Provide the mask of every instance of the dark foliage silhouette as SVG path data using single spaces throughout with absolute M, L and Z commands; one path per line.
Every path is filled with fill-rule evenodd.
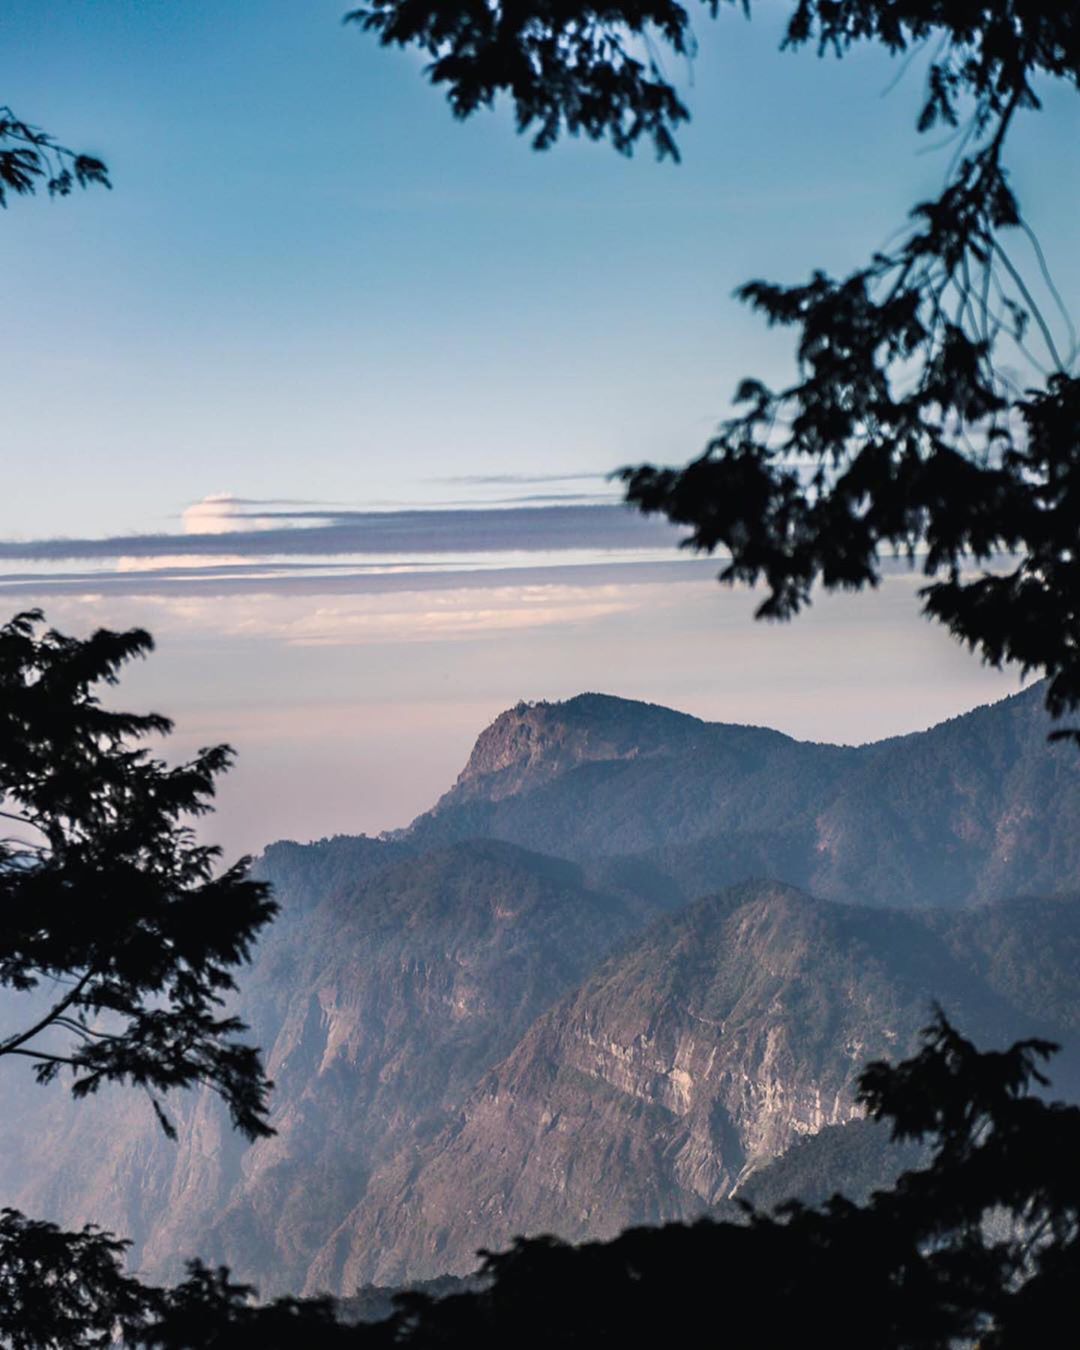
M 636 466 L 621 471 L 629 503 L 689 527 L 688 547 L 727 555 L 720 580 L 766 585 L 758 616 L 786 620 L 810 602 L 813 587 L 856 590 L 879 583 L 882 554 L 904 553 L 924 571 L 923 611 L 994 665 L 1010 660 L 1047 675 L 1046 704 L 1055 717 L 1080 706 L 1080 577 L 1074 547 L 1080 528 L 1080 400 L 1075 333 L 1007 178 L 1002 151 L 1017 113 L 1039 108 L 1038 80 L 1080 81 L 1080 30 L 1074 6 L 995 0 L 973 3 L 915 0 L 797 0 L 783 45 L 842 55 L 859 42 L 879 43 L 894 55 L 931 50 L 918 129 L 949 128 L 955 149 L 940 196 L 913 207 L 910 228 L 897 245 L 840 279 L 818 272 L 798 286 L 751 281 L 737 293 L 773 323 L 796 330 L 797 377 L 780 390 L 745 378 L 735 394 L 744 411 L 723 425 L 703 453 L 682 469 Z M 462 118 L 507 94 L 523 131 L 538 126 L 533 145 L 547 149 L 562 132 L 609 139 L 623 153 L 647 137 L 661 156 L 676 157 L 675 132 L 688 113 L 662 69 L 658 48 L 683 56 L 693 52 L 689 10 L 675 3 L 438 5 L 379 0 L 347 15 L 388 44 L 420 46 L 432 58 L 426 72 Z M 1037 281 L 1023 275 L 1012 240 L 1026 247 Z M 707 0 L 711 16 L 729 6 Z
M 445 85 L 455 115 L 465 117 L 482 107 L 490 107 L 501 92 L 510 95 L 520 131 L 532 131 L 535 149 L 550 148 L 563 131 L 596 139 L 608 136 L 617 149 L 628 154 L 643 135 L 652 141 L 659 157 L 679 158 L 673 131 L 689 116 L 674 87 L 662 74 L 655 59 L 634 53 L 655 34 L 678 55 L 689 55 L 693 46 L 686 9 L 670 0 L 631 0 L 615 5 L 546 2 L 486 5 L 463 0 L 448 4 L 417 4 L 404 0 L 379 0 L 349 12 L 345 20 L 377 34 L 382 45 L 419 46 L 432 58 L 427 74 L 434 85 Z
M 265 883 L 247 879 L 247 859 L 215 873 L 219 849 L 196 843 L 189 819 L 209 811 L 216 777 L 231 761 L 228 746 L 205 749 L 190 763 L 170 769 L 138 743 L 172 728 L 165 717 L 118 712 L 102 704 L 100 690 L 116 684 L 121 666 L 153 647 L 147 633 L 98 631 L 83 641 L 44 628 L 41 613 L 29 610 L 0 628 L 0 881 L 0 978 L 8 1027 L 0 1042 L 0 1059 L 28 1059 L 41 1084 L 67 1074 L 76 1098 L 96 1091 L 104 1082 L 126 1082 L 146 1089 L 165 1132 L 175 1134 L 158 1095 L 198 1083 L 208 1084 L 227 1104 L 235 1126 L 250 1138 L 267 1135 L 267 1082 L 256 1050 L 239 1039 L 245 1026 L 221 1008 L 256 934 L 276 911 Z M 13 1348 L 107 1346 L 161 1308 L 160 1293 L 124 1275 L 119 1262 L 126 1243 L 89 1227 L 72 1234 L 5 1208 L 0 1215 L 0 1342 Z
M 70 150 L 47 133 L 17 117 L 11 108 L 0 106 L 0 207 L 7 207 L 9 195 L 32 195 L 43 186 L 51 196 L 68 196 L 76 186 L 84 188 L 92 185 L 111 186 L 106 165 L 95 156 Z
M 0 1210 L 0 1344 L 15 1350 L 79 1350 L 83 1347 L 109 1347 L 118 1331 L 127 1340 L 160 1306 L 157 1291 L 124 1274 L 119 1263 L 126 1244 L 89 1226 L 77 1233 L 65 1233 L 52 1224 L 28 1219 L 9 1208 Z
M 157 1094 L 199 1083 L 209 1084 L 226 1102 L 236 1126 L 251 1139 L 268 1133 L 265 1077 L 256 1050 L 236 1038 L 246 1028 L 220 1008 L 256 934 L 276 911 L 265 884 L 247 878 L 247 858 L 216 874 L 217 848 L 196 843 L 189 819 L 209 811 L 216 777 L 231 761 L 229 746 L 206 748 L 190 763 L 170 769 L 137 743 L 172 729 L 167 718 L 114 711 L 102 704 L 97 689 L 116 684 L 119 668 L 153 646 L 147 633 L 98 631 L 84 641 L 41 629 L 41 613 L 27 611 L 0 628 L 0 817 L 8 831 L 0 841 L 0 986 L 33 997 L 23 1025 L 0 1038 L 0 1057 L 26 1057 L 43 1084 L 68 1072 L 75 1096 L 85 1096 L 111 1080 L 146 1088 L 165 1130 L 172 1131 Z
M 254 1289 L 231 1280 L 227 1268 L 213 1269 L 193 1261 L 187 1280 L 164 1294 L 153 1317 L 147 1318 L 133 1342 L 147 1350 L 309 1350 L 310 1346 L 325 1350 L 369 1344 L 362 1329 L 344 1325 L 337 1319 L 335 1302 L 328 1298 L 282 1298 L 261 1306 L 253 1300 Z

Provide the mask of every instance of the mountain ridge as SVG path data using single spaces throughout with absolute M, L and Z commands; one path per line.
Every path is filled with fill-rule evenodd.
M 483 778 L 499 778 L 497 796 L 511 795 L 515 789 L 501 777 L 510 769 L 522 774 L 539 767 L 541 778 L 556 774 L 563 766 L 558 757 L 569 753 L 576 764 L 587 758 L 634 758 L 668 746 L 656 743 L 655 734 L 662 728 L 682 734 L 683 738 L 720 733 L 759 733 L 780 742 L 841 751 L 872 752 L 945 730 L 988 712 L 1042 699 L 1043 680 L 1000 700 L 980 704 L 927 727 L 857 744 L 800 738 L 761 724 L 715 721 L 649 701 L 589 690 L 562 700 L 522 700 L 499 714 L 479 733 L 469 757 L 455 782 L 431 810 L 437 811 L 454 800 L 460 789 L 472 790 Z M 573 750 L 600 749 L 600 754 L 573 756 Z M 630 717 L 637 719 L 632 731 L 628 723 Z
M 519 704 L 501 714 L 483 731 L 456 785 L 395 838 L 421 849 L 457 838 L 491 837 L 594 865 L 602 859 L 636 859 L 684 903 L 707 890 L 756 874 L 775 876 L 830 899 L 898 905 L 962 905 L 1028 891 L 1047 895 L 1080 883 L 1080 841 L 1072 823 L 1080 813 L 1080 762 L 1045 742 L 1051 726 L 1037 685 L 994 704 L 985 705 L 924 731 L 852 748 L 798 740 L 767 729 L 712 722 L 608 695 L 585 695 L 560 703 Z

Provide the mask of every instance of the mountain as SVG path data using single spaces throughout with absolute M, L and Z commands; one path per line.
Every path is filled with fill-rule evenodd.
M 768 729 L 711 723 L 650 705 L 589 693 L 560 704 L 520 704 L 500 716 L 481 736 L 455 787 L 401 836 L 417 846 L 464 837 L 503 838 L 526 847 L 593 864 L 611 859 L 660 860 L 659 875 L 672 874 L 671 859 L 703 843 L 723 839 L 726 874 L 711 884 L 771 870 L 778 856 L 804 851 L 806 803 L 832 794 L 856 752 L 846 748 L 805 744 Z
M 493 841 L 459 844 L 411 858 L 399 847 L 334 841 L 309 848 L 275 846 L 260 869 L 274 882 L 284 910 L 245 980 L 240 1010 L 264 1050 L 274 1087 L 273 1138 L 245 1148 L 212 1098 L 198 1093 L 184 1103 L 178 1147 L 157 1136 L 149 1113 L 131 1112 L 131 1094 L 115 1093 L 41 1119 L 58 1095 L 29 1085 L 22 1096 L 38 1114 L 36 1125 L 21 1112 L 19 1137 L 34 1143 L 20 1154 L 18 1175 L 3 1177 L 9 1200 L 35 1213 L 62 1213 L 69 1223 L 91 1218 L 135 1239 L 134 1261 L 158 1274 L 175 1275 L 186 1254 L 229 1260 L 241 1277 L 256 1276 L 266 1292 L 300 1287 L 312 1256 L 356 1203 L 373 1168 L 390 1153 L 435 1135 L 480 1075 L 506 1055 L 540 1012 L 579 981 L 642 921 L 639 905 L 587 888 L 576 866 Z M 359 881 L 347 884 L 348 858 L 364 859 Z M 82 1174 L 79 1205 L 71 1206 L 74 1177 Z M 83 1150 L 90 1140 L 99 1145 L 88 1161 Z
M 373 1179 L 361 1204 L 312 1266 L 311 1287 L 343 1287 L 472 1270 L 477 1248 L 505 1246 L 517 1232 L 551 1231 L 573 1239 L 611 1236 L 630 1225 L 692 1217 L 718 1206 L 758 1169 L 801 1137 L 856 1118 L 853 1079 L 868 1059 L 903 1056 L 912 1048 L 936 998 L 971 1035 L 991 1043 L 1046 1025 L 1022 1013 L 951 952 L 948 944 L 920 915 L 824 902 L 777 883 L 761 882 L 732 889 L 658 921 L 535 1022 L 510 1055 L 478 1084 L 453 1124 L 421 1150 L 403 1154 Z
M 852 1079 L 867 1057 L 905 1053 L 936 996 L 982 1042 L 1036 1033 L 1071 1041 L 1080 1026 L 1080 760 L 1066 747 L 1048 747 L 1038 689 L 916 735 L 858 748 L 804 744 L 769 729 L 712 724 L 669 710 L 599 695 L 511 708 L 482 733 L 459 780 L 431 811 L 392 836 L 272 844 L 258 864 L 283 905 L 235 1000 L 274 1077 L 274 1138 L 247 1148 L 206 1093 L 171 1101 L 181 1139 L 166 1142 L 138 1093 L 113 1091 L 76 1105 L 7 1065 L 0 1125 L 0 1197 L 30 1213 L 72 1225 L 91 1219 L 133 1238 L 133 1262 L 154 1278 L 172 1278 L 187 1255 L 225 1261 L 268 1294 L 324 1286 L 339 1290 L 470 1269 L 475 1246 L 548 1226 L 570 1236 L 607 1234 L 624 1223 L 695 1214 L 746 1195 L 843 1175 L 864 1186 L 894 1165 L 853 1119 Z M 1070 1092 L 1080 1086 L 1074 1058 L 1056 1074 Z
M 770 1214 L 795 1198 L 809 1206 L 821 1205 L 838 1193 L 856 1203 L 865 1203 L 873 1191 L 889 1189 L 903 1172 L 924 1166 L 930 1150 L 912 1142 L 893 1142 L 889 1126 L 864 1118 L 824 1127 L 816 1134 L 801 1136 L 784 1152 L 750 1175 L 738 1190 L 738 1199 Z M 740 1218 L 739 1207 L 732 1203 L 724 1217 Z
M 469 762 L 452 789 L 400 837 L 418 847 L 469 837 L 492 837 L 583 862 L 594 869 L 617 864 L 620 876 L 650 878 L 657 897 L 674 904 L 755 875 L 777 877 L 831 900 L 888 905 L 956 907 L 1017 894 L 1056 894 L 1080 887 L 1080 759 L 1068 745 L 1048 746 L 1041 685 L 919 733 L 856 748 L 804 743 L 762 728 L 710 723 L 650 705 L 589 693 L 560 704 L 520 704 L 503 714 L 480 736 Z

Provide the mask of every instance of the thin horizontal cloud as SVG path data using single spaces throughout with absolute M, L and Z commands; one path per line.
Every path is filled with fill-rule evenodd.
M 282 644 L 292 647 L 434 643 L 484 640 L 502 634 L 538 629 L 578 629 L 643 609 L 654 614 L 684 588 L 668 586 L 583 585 L 548 581 L 541 584 L 494 584 L 484 589 L 468 586 L 399 594 L 213 594 L 159 593 L 128 598 L 97 592 L 56 598 L 50 606 L 50 618 L 62 627 L 141 625 L 171 645 L 187 640 L 221 639 Z
M 610 475 L 598 472 L 577 472 L 575 473 L 563 473 L 464 475 L 435 478 L 427 481 L 440 484 L 466 486 L 518 486 L 578 482 L 601 482 L 610 480 Z
M 542 504 L 571 503 L 610 503 L 614 500 L 610 492 L 590 492 L 580 490 L 574 491 L 520 494 L 515 496 L 495 498 L 492 504 L 525 506 Z
M 434 568 L 376 571 L 350 566 L 330 571 L 302 564 L 277 564 L 270 568 L 249 564 L 200 569 L 172 568 L 52 573 L 0 573 L 0 594 L 42 602 L 49 596 L 99 595 L 135 597 L 265 595 L 296 596 L 397 594 L 559 584 L 587 588 L 612 585 L 638 585 L 688 581 L 713 575 L 717 569 L 716 561 L 678 557 L 667 560 L 636 560 L 507 567 Z
M 380 511 L 303 509 L 257 511 L 260 528 L 232 527 L 238 518 L 233 511 L 227 536 L 229 554 L 246 558 L 317 556 L 545 552 L 590 549 L 644 549 L 673 546 L 681 533 L 665 521 L 643 517 L 620 505 L 565 504 L 428 510 L 418 509 Z M 222 529 L 215 527 L 197 532 L 126 535 L 101 538 L 0 541 L 0 560 L 29 562 L 102 561 L 111 559 L 219 555 L 223 550 Z

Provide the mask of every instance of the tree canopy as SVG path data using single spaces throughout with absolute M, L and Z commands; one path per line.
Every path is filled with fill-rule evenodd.
M 629 154 L 642 138 L 651 141 L 658 156 L 678 158 L 677 128 L 690 117 L 675 85 L 662 70 L 660 47 L 683 57 L 696 51 L 691 10 L 675 0 L 625 0 L 605 5 L 577 0 L 512 0 L 491 4 L 468 0 L 434 4 L 407 0 L 374 0 L 347 13 L 344 20 L 375 34 L 383 45 L 417 46 L 431 58 L 426 72 L 432 84 L 445 86 L 453 112 L 462 118 L 506 95 L 511 100 L 519 130 L 532 133 L 535 148 L 550 148 L 562 133 L 610 140 L 617 150 Z M 920 131 L 940 120 L 956 125 L 960 97 L 972 93 L 990 115 L 1000 116 L 1034 72 L 1080 80 L 1080 32 L 1068 6 L 998 0 L 794 0 L 784 46 L 808 45 L 840 55 L 859 42 L 877 42 L 896 55 L 937 36 L 941 44 L 931 66 Z M 751 16 L 752 0 L 703 0 L 702 8 L 713 18 L 727 8 Z
M 44 629 L 41 613 L 31 610 L 0 627 L 0 821 L 6 828 L 0 846 L 0 987 L 29 996 L 21 1027 L 0 1037 L 0 1058 L 26 1058 L 43 1084 L 67 1073 L 75 1096 L 84 1096 L 110 1080 L 146 1088 L 165 1129 L 172 1132 L 158 1096 L 174 1088 L 206 1083 L 226 1102 L 236 1126 L 251 1138 L 267 1134 L 267 1082 L 256 1050 L 240 1040 L 244 1025 L 220 1007 L 257 933 L 276 911 L 266 884 L 247 877 L 247 858 L 217 872 L 219 849 L 196 842 L 190 821 L 210 810 L 216 778 L 231 762 L 229 746 L 206 748 L 190 763 L 168 768 L 139 742 L 172 729 L 167 717 L 119 712 L 103 704 L 98 690 L 116 684 L 121 666 L 153 647 L 148 633 L 100 630 L 84 641 Z

